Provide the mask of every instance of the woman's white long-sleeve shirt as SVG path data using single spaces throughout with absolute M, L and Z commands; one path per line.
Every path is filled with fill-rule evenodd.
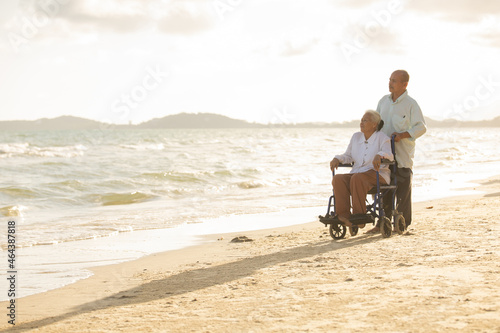
M 373 160 L 376 155 L 380 155 L 380 157 L 393 161 L 394 157 L 391 148 L 390 138 L 381 131 L 375 132 L 366 141 L 364 134 L 361 132 L 354 133 L 344 154 L 335 156 L 340 162 L 345 164 L 354 163 L 350 173 L 361 173 L 373 169 Z M 384 178 L 388 185 L 390 182 L 390 170 L 388 165 L 381 165 L 379 172 L 380 176 Z

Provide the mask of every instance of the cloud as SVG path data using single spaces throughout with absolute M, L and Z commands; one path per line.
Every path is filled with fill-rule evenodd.
M 360 53 L 369 50 L 382 54 L 404 54 L 404 45 L 400 40 L 399 35 L 392 30 L 389 26 L 384 27 L 374 21 L 370 21 L 364 25 L 358 24 L 351 24 L 345 27 L 343 35 L 344 34 L 343 43 L 335 43 L 355 53 Z
M 346 7 L 357 8 L 366 7 L 385 1 L 383 0 L 332 0 L 333 5 L 338 5 Z M 386 0 L 385 0 L 386 3 L 388 1 Z
M 491 17 L 486 17 L 481 23 L 477 25 L 477 28 L 472 38 L 473 42 L 480 45 L 488 47 L 500 48 L 500 21 L 496 20 Z
M 367 8 L 375 5 L 377 6 L 384 5 L 388 7 L 392 5 L 401 6 L 405 9 L 423 13 L 427 15 L 435 15 L 444 20 L 467 23 L 481 21 L 485 15 L 493 15 L 500 16 L 500 8 L 498 0 L 410 0 L 331 0 L 331 3 L 338 6 L 348 7 L 358 9 Z
M 285 57 L 294 56 L 305 54 L 311 51 L 318 43 L 320 39 L 313 31 L 306 29 L 294 29 L 289 31 L 280 43 L 279 50 L 280 55 Z
M 427 19 L 432 18 L 443 22 L 468 25 L 469 32 L 467 37 L 474 43 L 484 46 L 491 47 L 499 47 L 500 43 L 498 35 L 500 31 L 500 7 L 497 0 L 456 0 L 452 1 L 446 0 L 331 0 L 332 4 L 353 9 L 360 13 L 372 13 L 381 10 L 388 9 L 392 6 L 396 6 L 400 14 L 409 14 L 413 13 L 421 16 Z M 398 41 L 398 36 L 385 28 L 376 38 L 369 38 L 370 48 L 382 53 L 387 52 L 401 51 L 400 43 Z
M 483 46 L 496 48 L 500 48 L 500 19 L 492 15 L 487 15 L 483 17 L 482 22 L 476 23 L 473 27 L 473 31 L 471 34 L 471 38 L 473 43 Z
M 158 25 L 159 31 L 168 34 L 185 34 L 187 35 L 205 31 L 211 29 L 214 23 L 214 19 L 213 15 L 208 14 L 207 8 L 201 3 L 186 1 L 181 2 L 179 1 L 171 2 L 171 6 L 166 11 L 165 15 L 159 20 Z
M 421 13 L 427 16 L 433 16 L 439 20 L 451 23 L 463 24 L 469 27 L 470 33 L 467 37 L 474 43 L 482 46 L 500 48 L 500 8 L 498 0 L 454 0 L 453 2 L 446 0 L 406 0 L 406 8 L 412 11 Z
M 405 53 L 404 50 L 404 45 L 401 41 L 398 34 L 389 29 L 385 28 L 380 30 L 380 33 L 374 38 L 372 40 L 368 47 L 379 53 L 384 54 L 401 54 Z
M 491 15 L 500 16 L 500 7 L 497 0 L 456 0 L 452 1 L 446 0 L 408 0 L 406 7 L 411 10 L 422 12 L 426 14 L 433 14 L 438 15 L 439 18 L 445 20 L 466 23 L 471 23 L 480 21 L 487 15 Z
M 496 31 L 498 32 L 491 32 L 482 34 L 478 34 L 476 37 L 476 43 L 487 46 L 491 47 L 500 48 L 500 31 Z
M 300 44 L 295 44 L 291 41 L 286 41 L 283 46 L 283 50 L 281 54 L 283 56 L 293 56 L 305 54 L 312 50 L 315 45 L 317 44 L 317 40 L 310 40 L 309 42 Z
M 71 6 L 66 8 L 68 18 L 75 19 L 75 18 L 83 23 L 94 25 L 97 29 L 111 30 L 125 33 L 152 27 L 163 33 L 170 34 L 182 34 L 189 35 L 211 29 L 214 15 L 209 14 L 208 1 L 202 0 L 173 0 L 169 1 L 155 0 L 130 0 L 126 1 L 112 0 L 102 0 L 96 5 L 88 0 L 79 0 L 79 5 Z
M 290 57 L 298 56 L 306 54 L 314 50 L 314 49 L 321 41 L 320 32 L 305 28 L 294 28 L 273 35 L 269 34 L 261 38 L 252 38 L 237 36 L 238 39 L 245 38 L 240 45 L 244 45 L 244 49 L 250 56 L 269 59 L 269 58 Z
M 95 32 L 129 33 L 142 30 L 154 30 L 167 34 L 192 34 L 211 29 L 216 14 L 210 11 L 209 0 L 103 0 L 96 1 L 92 0 L 48 0 L 44 1 L 26 0 L 21 0 L 11 17 L 5 18 L 4 25 L 10 28 L 14 27 L 20 31 L 26 19 L 35 25 L 39 22 L 47 22 L 51 24 L 38 24 L 44 27 L 50 27 L 37 37 L 64 35 Z
M 115 0 L 105 0 L 101 2 L 92 2 L 85 0 L 73 0 L 61 6 L 56 16 L 58 19 L 66 21 L 74 32 L 85 31 L 107 31 L 121 33 L 126 33 L 146 28 L 149 22 L 146 12 L 145 3 L 141 3 L 133 1 L 126 1 L 121 7 Z

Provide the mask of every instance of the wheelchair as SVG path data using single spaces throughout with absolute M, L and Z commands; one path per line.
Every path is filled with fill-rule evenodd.
M 398 212 L 396 202 L 396 197 L 397 181 L 396 176 L 396 162 L 383 159 L 382 164 L 388 165 L 391 170 L 391 182 L 387 185 L 381 185 L 379 179 L 380 179 L 379 172 L 376 173 L 376 186 L 369 190 L 368 195 L 372 196 L 373 202 L 369 203 L 367 195 L 367 210 L 366 214 L 355 214 L 350 216 L 349 220 L 352 224 L 351 231 L 351 236 L 356 236 L 359 230 L 359 225 L 368 224 L 375 224 L 377 220 L 379 226 L 381 235 L 385 238 L 391 237 L 393 230 L 401 235 L 406 229 L 406 224 L 402 213 Z M 335 194 L 333 190 L 328 202 L 327 211 L 325 216 L 319 216 L 319 221 L 329 228 L 329 233 L 332 238 L 337 240 L 345 237 L 347 230 L 347 226 L 341 221 L 337 217 L 335 206 Z M 383 198 L 387 195 L 388 198 L 390 192 L 393 222 L 388 218 L 384 208 Z M 391 144 L 392 151 L 395 158 L 394 137 L 391 137 Z M 339 167 L 352 167 L 352 164 L 340 164 Z M 331 174 L 335 176 L 335 170 Z

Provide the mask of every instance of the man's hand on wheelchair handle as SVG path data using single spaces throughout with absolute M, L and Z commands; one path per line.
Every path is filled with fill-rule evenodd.
M 404 132 L 400 133 L 395 132 L 390 136 L 393 137 L 394 137 L 394 141 L 397 142 L 398 142 L 403 139 L 407 138 L 411 138 L 411 136 L 408 132 Z

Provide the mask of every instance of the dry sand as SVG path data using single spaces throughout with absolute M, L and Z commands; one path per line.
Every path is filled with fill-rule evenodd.
M 482 182 L 481 190 L 487 190 L 489 194 L 430 201 L 414 205 L 414 221 L 408 233 L 384 239 L 379 235 L 364 235 L 365 227 L 358 236 L 336 241 L 330 238 L 327 228 L 317 221 L 298 226 L 228 235 L 208 235 L 209 243 L 181 250 L 152 255 L 132 262 L 96 268 L 93 277 L 59 289 L 18 300 L 16 331 L 53 332 L 349 332 L 500 332 L 500 176 Z M 245 235 L 255 241 L 242 243 L 230 243 L 231 238 Z M 0 327 L 3 331 L 10 327 L 5 318 Z M 6 314 L 6 301 L 0 305 Z

